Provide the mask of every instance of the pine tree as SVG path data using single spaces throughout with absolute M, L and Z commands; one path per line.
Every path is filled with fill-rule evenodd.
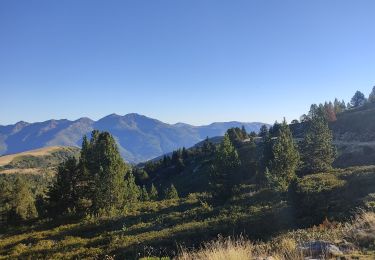
M 369 95 L 368 101 L 371 103 L 375 103 L 375 86 L 374 86 L 370 94 Z
M 332 144 L 332 133 L 329 128 L 327 120 L 322 115 L 317 115 L 312 118 L 302 144 L 302 158 L 304 171 L 307 173 L 313 173 L 326 171 L 331 169 L 335 156 L 335 150 Z
M 288 189 L 289 185 L 296 176 L 296 170 L 298 166 L 300 157 L 296 144 L 295 144 L 289 127 L 284 118 L 284 120 L 280 127 L 278 137 L 274 144 L 272 148 L 272 159 L 270 162 L 270 169 L 266 168 L 266 178 L 269 183 L 279 191 L 284 192 Z
M 49 197 L 49 205 L 48 210 L 50 215 L 57 216 L 62 214 L 73 213 L 76 211 L 76 204 L 79 198 L 79 191 L 77 179 L 77 160 L 73 157 L 67 160 L 59 165 L 57 173 L 56 180 L 51 188 L 48 193 Z
M 269 134 L 268 127 L 266 125 L 262 125 L 260 129 L 259 136 L 260 137 L 264 137 L 262 138 L 269 136 Z
M 142 189 L 135 183 L 135 179 L 134 175 L 130 172 L 129 171 L 126 175 L 124 183 L 123 196 L 124 197 L 122 197 L 124 201 L 131 204 L 137 202 L 142 193 Z
M 177 190 L 173 184 L 171 184 L 171 186 L 165 190 L 164 194 L 164 198 L 167 199 L 179 199 L 179 196 Z
M 150 196 L 149 194 L 150 199 L 155 201 L 158 200 L 159 197 L 158 192 L 155 186 L 153 185 L 155 184 L 152 184 L 150 190 L 150 194 L 149 192 Z
M 232 194 L 232 193 L 241 163 L 238 154 L 229 138 L 228 134 L 225 134 L 224 138 L 218 149 L 213 167 L 210 176 L 210 184 L 212 189 L 213 195 L 216 199 L 228 199 Z
M 133 198 L 139 196 L 139 188 L 137 193 L 134 188 L 135 182 L 134 177 L 130 172 L 129 168 L 123 160 L 118 150 L 117 144 L 112 136 L 107 132 L 100 132 L 94 129 L 85 156 L 86 157 L 83 161 L 84 165 L 88 172 L 89 179 L 87 184 L 92 204 L 91 208 L 94 212 L 98 212 L 100 210 L 108 211 L 114 209 L 122 208 L 125 203 L 125 196 Z M 127 172 L 129 177 L 127 181 L 124 179 Z M 134 195 L 130 192 L 136 192 Z
M 38 214 L 35 205 L 35 199 L 27 182 L 23 178 L 18 177 L 15 181 L 14 185 L 13 194 L 10 202 L 11 208 L 11 216 L 12 221 L 22 221 L 35 218 L 39 215 Z
M 341 102 L 336 98 L 335 98 L 333 106 L 334 106 L 334 110 L 336 115 L 341 113 L 346 110 L 346 105 L 344 100 L 341 101 Z
M 14 193 L 13 190 L 13 185 L 11 185 L 10 181 L 4 178 L 0 178 L 0 224 L 9 222 L 8 221 L 9 213 L 11 209 L 12 198 Z
M 202 150 L 205 155 L 209 155 L 215 151 L 215 145 L 210 141 L 208 137 L 206 137 L 205 141 L 204 141 L 202 146 Z
M 264 130 L 261 129 L 262 138 L 261 149 L 262 152 L 260 160 L 260 172 L 263 172 L 269 165 L 270 160 L 271 160 L 273 155 L 272 152 L 272 140 L 270 135 L 268 131 L 266 125 L 265 128 L 262 127 Z M 261 173 L 260 175 L 260 179 L 258 179 L 259 184 L 260 183 L 262 183 L 265 181 L 264 176 L 263 177 Z
M 149 195 L 145 186 L 143 186 L 141 190 L 140 200 L 141 199 L 143 201 L 148 201 L 150 200 Z
M 244 125 L 242 125 L 241 130 L 242 135 L 242 139 L 247 139 L 248 135 Z
M 142 185 L 146 184 L 150 177 L 149 176 L 147 172 L 143 169 L 136 167 L 135 166 L 132 170 L 132 174 L 134 175 L 137 185 Z
M 186 148 L 184 147 L 183 146 L 181 155 L 183 160 L 186 160 L 188 157 L 188 152 Z
M 135 178 L 119 153 L 117 145 L 113 137 L 107 132 L 100 132 L 94 129 L 89 142 L 85 136 L 83 139 L 80 159 L 78 165 L 74 157 L 60 165 L 57 176 L 57 180 L 49 192 L 49 199 L 50 203 L 49 212 L 53 215 L 67 213 L 78 213 L 82 215 L 88 210 L 95 213 L 100 211 L 109 212 L 112 210 L 120 209 L 124 206 L 126 202 L 132 203 L 138 199 L 140 195 L 140 189 L 135 182 Z
M 269 132 L 270 136 L 273 137 L 277 137 L 277 136 L 279 132 L 279 130 L 281 126 L 281 124 L 276 121 L 275 122 L 273 125 L 273 126 L 270 127 Z
M 354 95 L 351 100 L 351 104 L 353 108 L 358 107 L 364 105 L 366 101 L 365 95 L 362 92 L 358 91 L 354 94 Z

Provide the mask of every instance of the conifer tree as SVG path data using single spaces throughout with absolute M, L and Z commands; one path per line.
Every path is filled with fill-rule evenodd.
M 260 137 L 264 138 L 265 137 L 269 136 L 269 131 L 267 126 L 266 125 L 262 125 L 260 129 L 259 136 Z
M 79 190 L 77 174 L 77 160 L 73 157 L 67 160 L 59 165 L 55 182 L 49 191 L 49 206 L 48 210 L 50 215 L 55 216 L 62 215 L 60 214 L 74 213 L 76 209 L 77 202 L 79 198 Z
M 369 95 L 368 101 L 371 103 L 375 103 L 375 86 L 374 86 L 370 94 Z
M 225 134 L 224 138 L 218 149 L 212 170 L 210 176 L 210 183 L 212 190 L 214 198 L 221 200 L 222 199 L 228 199 L 232 194 L 233 188 L 235 184 L 241 163 L 237 152 L 230 139 L 228 134 Z
M 206 137 L 205 141 L 204 141 L 202 146 L 202 150 L 205 155 L 209 155 L 215 151 L 215 145 L 210 141 L 208 137 Z
M 346 105 L 344 100 L 341 101 L 341 102 L 336 98 L 335 98 L 333 106 L 334 106 L 334 110 L 336 115 L 341 113 L 346 110 Z
M 142 190 L 137 184 L 136 186 L 134 175 L 130 172 L 128 172 L 125 177 L 124 184 L 123 194 L 123 200 L 127 203 L 135 203 L 139 198 L 141 196 Z
M 359 91 L 356 91 L 356 92 L 353 97 L 352 96 L 351 103 L 352 107 L 358 107 L 364 105 L 366 101 L 366 99 L 363 93 Z
M 171 184 L 171 186 L 165 190 L 164 194 L 164 198 L 167 199 L 179 199 L 179 196 L 177 190 L 173 184 Z
M 265 170 L 269 165 L 270 160 L 271 160 L 273 155 L 272 152 L 272 140 L 270 135 L 266 126 L 265 126 L 261 128 L 261 138 L 262 136 L 261 150 L 262 152 L 260 160 L 260 173 L 264 172 Z M 259 183 L 263 183 L 265 181 L 264 176 L 261 175 L 263 174 L 259 174 L 260 178 L 258 180 Z
M 242 135 L 242 139 L 246 139 L 248 136 L 247 132 L 244 125 L 242 125 L 241 130 Z
M 150 199 L 155 201 L 158 200 L 159 196 L 158 192 L 156 188 L 152 182 L 152 184 L 150 190 L 150 194 L 149 192 L 150 196 L 149 194 Z
M 181 155 L 183 160 L 186 160 L 188 157 L 188 152 L 186 148 L 184 147 L 183 146 Z
M 266 178 L 269 183 L 279 191 L 284 192 L 288 189 L 289 185 L 296 176 L 296 170 L 298 166 L 300 157 L 297 147 L 294 141 L 289 127 L 284 118 L 284 120 L 280 127 L 277 140 L 275 142 L 272 148 L 272 159 L 270 162 L 270 169 L 266 168 Z
M 332 169 L 332 164 L 335 158 L 335 150 L 332 144 L 332 133 L 328 126 L 328 121 L 323 117 L 325 116 L 317 115 L 312 118 L 302 144 L 302 154 L 303 168 L 305 173 L 312 173 L 321 172 Z
M 35 205 L 35 199 L 28 184 L 23 178 L 17 177 L 14 184 L 13 194 L 10 201 L 11 209 L 11 213 L 10 211 L 12 221 L 22 221 L 34 218 L 38 216 L 38 214 Z
M 141 190 L 140 200 L 141 199 L 143 201 L 148 201 L 150 200 L 149 195 L 145 186 L 143 186 Z
M 13 191 L 13 185 L 11 185 L 10 181 L 4 178 L 0 178 L 0 224 L 5 223 L 8 221 L 9 213 L 11 209 L 11 203 L 14 192 Z
M 124 196 L 125 184 L 124 177 L 128 169 L 120 154 L 116 143 L 113 137 L 107 132 L 100 132 L 93 131 L 92 140 L 91 138 L 90 146 L 92 157 L 89 163 L 89 167 L 90 175 L 94 177 L 95 183 L 93 198 L 93 203 L 94 211 L 98 211 L 99 209 L 108 210 L 115 208 L 121 208 L 124 204 Z
M 137 185 L 144 185 L 149 180 L 149 176 L 147 172 L 143 169 L 135 167 L 136 168 L 133 168 L 132 172 L 135 178 Z

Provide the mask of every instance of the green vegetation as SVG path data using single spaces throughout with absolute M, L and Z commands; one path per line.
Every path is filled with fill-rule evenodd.
M 235 184 L 238 180 L 239 167 L 241 163 L 237 152 L 231 141 L 228 133 L 225 135 L 223 140 L 218 149 L 210 178 L 210 182 L 214 198 L 218 199 L 223 200 L 230 198 L 233 194 L 233 189 Z
M 285 122 L 285 118 L 279 130 L 278 137 L 273 146 L 272 151 L 272 158 L 269 163 L 270 169 L 266 168 L 265 176 L 270 186 L 279 191 L 284 192 L 288 190 L 289 186 L 296 177 L 296 172 L 299 162 L 300 158 L 298 150 L 286 121 Z
M 313 106 L 301 123 L 295 122 L 289 126 L 285 119 L 281 124 L 276 122 L 269 130 L 265 125 L 258 134 L 252 133 L 248 134 L 244 128 L 230 128 L 217 145 L 208 138 L 195 147 L 178 149 L 160 159 L 133 166 L 126 164 L 121 157 L 114 138 L 107 132 L 93 131 L 90 140 L 84 137 L 80 155 L 67 158 L 58 166 L 56 175 L 35 175 L 42 179 L 33 179 L 29 176 L 5 175 L 0 177 L 0 213 L 2 225 L 0 237 L 0 255 L 5 258 L 70 259 L 83 258 L 152 259 L 157 256 L 181 259 L 208 258 L 211 253 L 222 253 L 222 259 L 230 259 L 243 252 L 249 257 L 273 255 L 283 259 L 303 259 L 303 250 L 297 248 L 303 243 L 323 240 L 341 246 L 350 242 L 350 249 L 344 254 L 373 257 L 375 250 L 375 216 L 375 166 L 334 168 L 335 153 L 332 133 L 329 126 L 344 118 L 372 108 L 369 102 L 348 110 L 344 103 L 336 101 Z M 221 239 L 207 244 L 209 240 L 216 238 L 218 234 L 224 237 L 240 233 L 257 242 L 252 243 L 244 239 L 238 241 Z M 181 251 L 180 245 L 187 248 L 203 248 L 197 251 Z
M 335 151 L 332 142 L 333 139 L 332 134 L 328 126 L 328 122 L 320 110 L 316 111 L 312 111 L 311 122 L 310 120 L 309 125 L 303 141 L 301 145 L 303 166 L 303 171 L 307 173 L 316 173 L 326 171 L 331 169 L 335 158 Z
M 38 213 L 36 207 L 34 198 L 29 184 L 25 180 L 25 179 L 18 176 L 11 182 L 7 182 L 3 180 L 0 184 L 0 197 L 1 201 L 0 214 L 0 218 L 1 222 L 16 223 L 20 221 L 23 221 L 36 218 Z
M 99 218 L 88 216 L 82 220 L 73 220 L 62 222 L 42 222 L 20 228 L 10 228 L 0 241 L 0 255 L 11 257 L 25 258 L 29 257 L 38 258 L 72 258 L 77 257 L 88 258 L 97 256 L 114 255 L 118 258 L 135 259 L 139 256 L 174 256 L 177 252 L 176 244 L 183 244 L 187 247 L 197 246 L 202 242 L 214 238 L 219 234 L 225 236 L 244 233 L 251 239 L 263 239 L 267 241 L 277 234 L 297 227 L 323 223 L 326 216 L 330 221 L 339 220 L 348 220 L 358 207 L 370 209 L 374 204 L 375 198 L 371 194 L 375 194 L 375 167 L 361 167 L 321 174 L 308 175 L 299 180 L 297 189 L 299 200 L 280 200 L 276 192 L 266 188 L 258 189 L 251 185 L 241 185 L 238 195 L 221 205 L 212 206 L 209 194 L 196 193 L 180 199 L 153 201 L 138 203 L 113 217 L 104 216 Z M 304 231 L 304 237 L 312 236 L 309 239 L 319 239 L 319 235 L 313 236 L 313 231 Z M 325 195 L 329 196 L 320 204 Z M 333 176 L 328 180 L 324 177 Z

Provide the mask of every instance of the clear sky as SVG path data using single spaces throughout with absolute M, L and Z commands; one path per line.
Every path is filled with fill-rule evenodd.
M 309 0 L 303 1 L 273 0 L 142 0 L 122 1 L 66 0 L 61 1 L 11 0 L 1 0 L 0 5 L 0 124 L 10 124 L 22 120 L 31 122 L 65 118 L 76 119 L 85 116 L 96 119 L 111 113 L 124 114 L 135 112 L 171 123 L 182 122 L 197 124 L 231 120 L 273 122 L 285 116 L 289 121 L 306 112 L 310 104 L 338 98 L 348 101 L 357 89 L 363 91 L 367 95 L 375 84 L 375 0 Z

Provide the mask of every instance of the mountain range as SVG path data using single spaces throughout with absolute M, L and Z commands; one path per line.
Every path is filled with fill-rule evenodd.
M 151 159 L 174 150 L 181 147 L 190 147 L 208 137 L 222 136 L 228 128 L 245 126 L 246 130 L 249 132 L 253 131 L 258 132 L 263 123 L 257 122 L 248 123 L 232 121 L 233 122 L 216 122 L 209 125 L 199 126 L 195 126 L 183 123 L 169 124 L 141 115 L 135 113 L 131 113 L 123 116 L 112 114 L 95 121 L 88 118 L 83 118 L 73 121 L 65 119 L 31 123 L 21 121 L 13 125 L 0 126 L 0 155 L 17 153 L 34 149 L 51 146 L 80 146 L 84 135 L 90 135 L 90 132 L 95 129 L 110 132 L 115 138 L 119 146 L 120 151 L 125 160 L 131 163 L 136 163 Z

